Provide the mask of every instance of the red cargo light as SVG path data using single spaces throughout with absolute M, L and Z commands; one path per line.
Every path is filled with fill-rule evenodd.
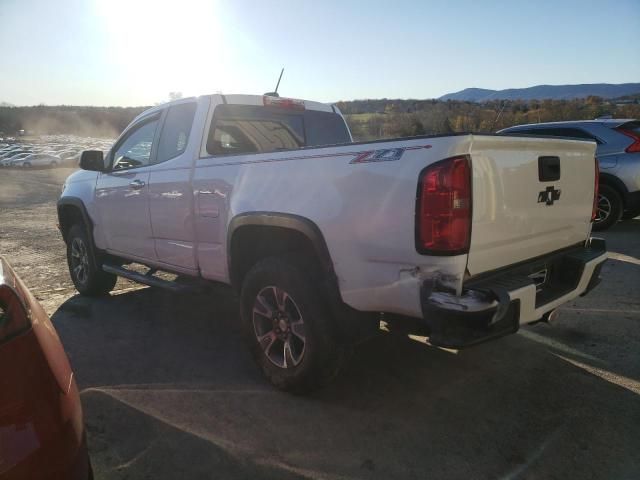
M 469 156 L 459 156 L 443 160 L 429 166 L 421 173 L 418 189 L 416 214 L 416 247 L 419 253 L 438 255 L 453 255 L 467 253 L 469 249 L 471 228 L 471 208 L 472 204 L 471 189 L 471 170 Z
M 596 156 L 595 161 L 595 174 L 594 195 L 592 213 L 591 222 L 595 221 L 597 215 L 599 191 L 599 162 Z
M 305 106 L 304 101 L 294 99 L 277 97 L 269 96 L 263 96 L 263 102 L 264 106 L 268 106 L 288 109 L 297 110 L 305 110 Z
M 622 128 L 618 128 L 617 131 L 633 139 L 635 141 L 625 149 L 625 153 L 640 153 L 640 135 L 633 131 Z
M 13 289 L 6 285 L 0 285 L 0 344 L 5 342 L 29 329 L 31 325 L 28 315 L 20 299 Z

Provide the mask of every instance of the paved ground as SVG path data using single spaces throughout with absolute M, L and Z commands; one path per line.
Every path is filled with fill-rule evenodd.
M 91 453 L 98 479 L 321 478 L 387 479 L 392 478 L 629 479 L 640 478 L 640 219 L 622 224 L 605 234 L 612 257 L 603 271 L 605 282 L 591 295 L 563 308 L 557 323 L 523 328 L 519 334 L 457 354 L 427 348 L 404 338 L 384 335 L 358 348 L 336 385 L 304 399 L 277 392 L 266 384 L 254 366 L 239 337 L 236 298 L 224 288 L 199 296 L 182 297 L 120 281 L 112 297 L 89 301 L 75 295 L 67 275 L 63 244 L 55 228 L 55 200 L 68 170 L 24 172 L 0 170 L 0 248 L 52 316 L 72 362 L 82 394 Z

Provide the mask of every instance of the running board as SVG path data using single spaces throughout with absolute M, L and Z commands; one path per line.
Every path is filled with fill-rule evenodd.
M 193 285 L 184 284 L 168 280 L 164 280 L 152 275 L 156 272 L 155 268 L 151 270 L 146 274 L 139 273 L 120 266 L 109 264 L 102 264 L 102 270 L 104 271 L 133 281 L 139 283 L 154 287 L 162 288 L 177 293 L 185 293 L 198 291 L 197 287 Z

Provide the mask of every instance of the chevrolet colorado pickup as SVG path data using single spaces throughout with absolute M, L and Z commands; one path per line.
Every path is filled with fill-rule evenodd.
M 217 95 L 179 100 L 145 111 L 128 126 L 106 155 L 99 151 L 82 152 L 81 169 L 66 180 L 58 206 L 59 225 L 67 247 L 68 267 L 76 288 L 82 295 L 103 295 L 112 289 L 118 275 L 151 285 L 181 290 L 185 284 L 156 277 L 158 271 L 231 285 L 240 295 L 240 317 L 257 363 L 274 386 L 291 391 L 305 391 L 326 383 L 335 376 L 349 346 L 366 331 L 370 320 L 378 327 L 381 315 L 392 324 L 417 324 L 426 332 L 432 345 L 457 349 L 516 332 L 521 325 L 547 318 L 556 307 L 591 290 L 599 281 L 599 271 L 606 258 L 605 241 L 590 237 L 597 195 L 596 143 L 588 141 L 475 134 L 432 136 L 354 143 L 342 115 L 335 106 L 271 96 Z M 131 268 L 132 263 L 148 267 L 146 274 Z

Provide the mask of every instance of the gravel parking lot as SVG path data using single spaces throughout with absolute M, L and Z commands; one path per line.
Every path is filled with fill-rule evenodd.
M 0 249 L 49 312 L 68 352 L 82 394 L 90 451 L 97 479 L 256 478 L 377 478 L 631 479 L 640 477 L 640 218 L 623 223 L 604 234 L 612 256 L 603 271 L 604 282 L 590 295 L 564 307 L 555 323 L 524 327 L 518 334 L 456 354 L 424 346 L 403 337 L 384 334 L 360 346 L 336 383 L 310 397 L 296 397 L 273 390 L 254 366 L 239 336 L 237 298 L 226 288 L 217 288 L 205 294 L 181 296 L 120 280 L 111 297 L 90 300 L 77 296 L 68 277 L 64 245 L 56 229 L 55 202 L 69 168 L 36 171 L 0 170 Z

